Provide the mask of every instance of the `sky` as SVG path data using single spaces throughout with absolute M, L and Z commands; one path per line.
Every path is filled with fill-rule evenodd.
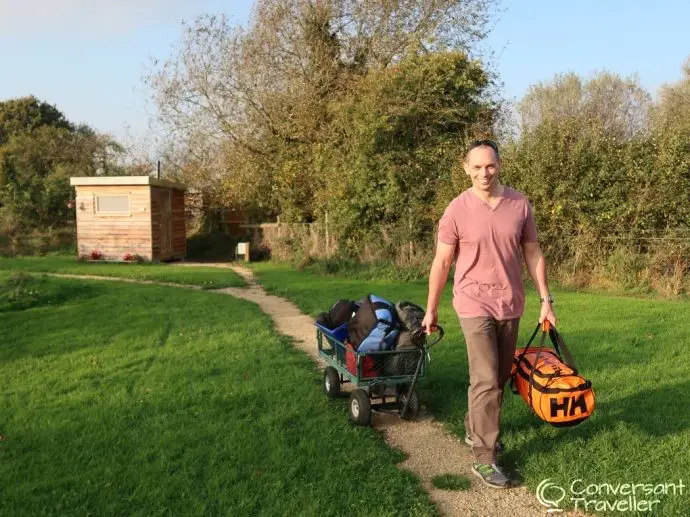
M 149 138 L 148 119 L 156 113 L 142 80 L 154 59 L 164 60 L 170 56 L 182 33 L 182 21 L 192 22 L 199 14 L 225 13 L 235 24 L 246 24 L 251 11 L 252 0 L 20 0 L 0 0 L 0 100 L 30 95 L 55 105 L 74 123 L 85 123 L 126 143 Z M 661 84 L 680 80 L 682 65 L 690 55 L 690 3 L 686 0 L 659 0 L 655 2 L 632 0 L 504 0 L 489 37 L 481 46 L 489 53 L 504 85 L 503 96 L 518 100 L 532 84 L 549 80 L 559 73 L 574 72 L 587 78 L 600 69 L 627 76 L 637 74 L 642 86 L 654 94 Z

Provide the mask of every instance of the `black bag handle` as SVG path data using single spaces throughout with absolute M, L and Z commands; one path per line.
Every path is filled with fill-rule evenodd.
M 532 394 L 534 385 L 534 374 L 537 368 L 538 362 L 542 352 L 545 341 L 547 331 L 543 331 L 540 342 L 539 350 L 536 356 L 530 373 L 528 395 L 530 408 L 534 411 Z M 536 331 L 532 336 L 536 335 Z
M 519 355 L 518 360 L 522 358 L 538 333 L 541 329 L 543 333 L 540 347 L 543 347 L 544 342 L 544 338 L 548 332 L 552 344 L 560 360 L 562 361 L 577 374 L 578 372 L 574 358 L 570 352 L 563 339 L 549 320 L 545 320 L 543 323 L 538 323 L 527 344 L 522 350 L 521 354 Z
M 574 358 L 570 352 L 563 339 L 561 335 L 556 331 L 555 327 L 552 326 L 549 333 L 553 344 L 559 354 L 562 352 L 565 358 L 564 362 L 568 366 L 577 374 L 578 370 Z
M 518 367 L 520 361 L 533 341 L 540 329 L 542 330 L 539 348 L 530 372 L 528 396 L 530 408 L 534 410 L 532 403 L 533 403 L 532 391 L 534 386 L 534 374 L 537 368 L 538 362 L 542 353 L 547 333 L 560 360 L 573 370 L 576 376 L 578 372 L 573 357 L 563 340 L 549 320 L 546 320 L 542 323 L 538 323 L 527 344 L 522 350 L 522 352 L 517 359 Z M 517 391 L 511 386 L 514 393 Z M 565 360 L 562 356 L 565 355 Z
M 439 335 L 437 339 L 436 339 L 430 343 L 426 343 L 426 348 L 428 349 L 430 348 L 442 340 L 445 334 L 443 327 L 439 325 L 434 325 L 432 332 L 433 334 L 433 331 L 438 331 Z M 423 328 L 419 330 L 423 333 L 424 333 L 424 329 Z

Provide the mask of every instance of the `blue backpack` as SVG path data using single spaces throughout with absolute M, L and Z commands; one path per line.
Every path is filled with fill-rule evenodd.
M 394 304 L 383 298 L 373 295 L 368 295 L 364 299 L 355 313 L 350 320 L 348 326 L 348 340 L 355 350 L 362 352 L 389 350 L 394 348 L 399 331 L 397 316 Z

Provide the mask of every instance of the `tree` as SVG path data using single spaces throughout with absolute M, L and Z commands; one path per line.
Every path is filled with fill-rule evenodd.
M 677 83 L 664 85 L 659 91 L 659 99 L 653 110 L 652 119 L 652 146 L 654 150 L 655 160 L 651 168 L 653 173 L 649 175 L 645 184 L 645 201 L 642 205 L 655 226 L 663 228 L 690 228 L 690 61 L 688 57 L 682 69 L 682 77 Z
M 334 136 L 326 145 L 324 173 L 325 184 L 317 195 L 319 212 L 329 211 L 334 227 L 339 229 L 354 252 L 365 241 L 381 240 L 382 232 L 388 232 L 393 247 L 402 243 L 425 241 L 433 232 L 434 226 L 448 202 L 458 193 L 453 171 L 458 172 L 463 147 L 472 135 L 491 130 L 495 105 L 486 95 L 491 80 L 479 62 L 469 60 L 463 52 L 455 51 L 422 55 L 412 52 L 395 66 L 370 73 L 354 86 L 351 93 L 332 105 L 332 129 Z
M 630 150 L 646 139 L 651 98 L 633 78 L 624 79 L 612 74 L 603 72 L 586 81 L 573 74 L 555 77 L 552 82 L 531 87 L 518 106 L 519 120 L 519 138 L 508 147 L 506 177 L 529 195 L 533 202 L 539 205 L 542 228 L 568 234 L 586 229 L 593 229 L 602 234 L 610 233 L 635 219 L 630 209 L 631 184 L 637 184 L 640 179 L 626 159 Z
M 75 216 L 73 210 L 66 203 L 71 195 L 69 176 L 89 176 L 121 173 L 119 159 L 123 151 L 122 147 L 108 136 L 99 134 L 88 126 L 71 124 L 58 109 L 30 96 L 20 99 L 0 102 L 0 134 L 6 139 L 0 146 L 0 216 L 6 231 L 15 231 L 19 228 L 46 228 L 64 224 Z
M 518 106 L 518 133 L 505 149 L 505 180 L 528 194 L 534 206 L 545 249 L 554 261 L 561 262 L 578 256 L 605 261 L 615 251 L 625 257 L 649 253 L 658 237 L 689 225 L 688 192 L 690 188 L 690 109 L 690 74 L 686 65 L 685 76 L 679 83 L 663 87 L 656 105 L 634 78 L 624 79 L 608 73 L 599 73 L 588 81 L 571 74 L 532 87 Z
M 55 107 L 47 103 L 37 100 L 34 96 L 29 96 L 0 102 L 0 146 L 6 143 L 14 136 L 32 131 L 44 125 L 70 130 L 74 128 L 65 118 L 64 115 Z
M 552 81 L 531 86 L 518 106 L 520 132 L 534 131 L 540 124 L 545 123 L 579 119 L 586 120 L 615 138 L 630 139 L 648 129 L 648 118 L 651 105 L 651 97 L 639 84 L 637 78 L 623 78 L 607 72 L 600 72 L 587 81 L 574 74 L 556 75 Z
M 466 49 L 484 35 L 493 0 L 437 0 L 430 2 L 403 0 L 338 1 L 264 0 L 257 3 L 250 26 L 246 29 L 232 27 L 224 17 L 202 17 L 185 29 L 179 53 L 155 69 L 147 79 L 159 108 L 161 121 L 180 142 L 179 148 L 194 149 L 193 142 L 204 141 L 213 159 L 206 160 L 190 157 L 190 164 L 207 163 L 204 167 L 188 166 L 189 183 L 195 186 L 196 178 L 221 177 L 229 199 L 242 201 L 290 219 L 305 220 L 314 217 L 317 192 L 322 183 L 324 159 L 320 152 L 334 137 L 332 103 L 338 103 L 364 76 L 392 67 L 411 52 L 421 55 L 455 49 Z

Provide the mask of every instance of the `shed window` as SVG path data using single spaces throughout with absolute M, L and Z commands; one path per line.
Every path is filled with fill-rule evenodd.
M 130 214 L 129 196 L 125 195 L 100 195 L 96 197 L 96 212 L 99 213 L 124 214 Z

